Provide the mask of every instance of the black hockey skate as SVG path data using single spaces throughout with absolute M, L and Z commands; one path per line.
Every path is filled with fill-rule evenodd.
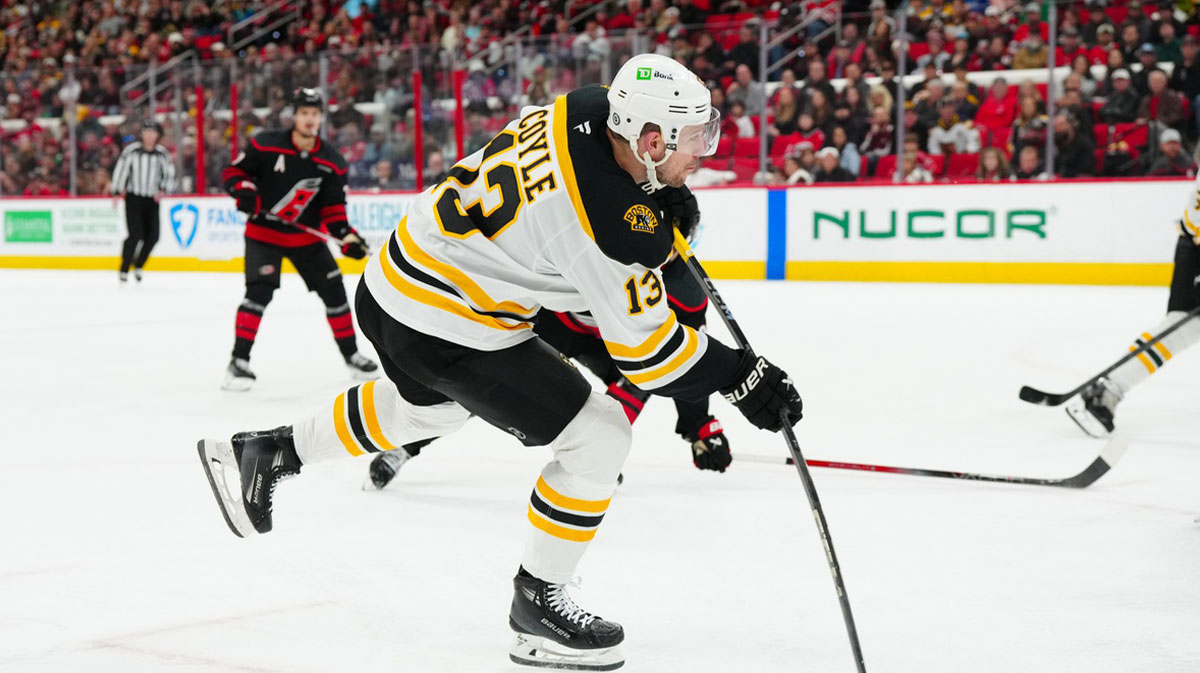
M 249 364 L 248 360 L 240 358 L 233 358 L 230 362 L 226 370 L 225 378 L 222 387 L 225 390 L 236 391 L 246 391 L 250 389 L 256 380 L 256 376 L 249 368 Z
M 1101 378 L 1084 389 L 1078 400 L 1067 405 L 1066 412 L 1081 429 L 1090 436 L 1098 438 L 1109 437 L 1115 428 L 1115 413 L 1116 407 L 1123 397 L 1119 389 L 1112 382 L 1105 378 Z
M 226 522 L 235 535 L 242 537 L 269 532 L 272 528 L 272 498 L 277 482 L 300 473 L 301 464 L 294 447 L 291 426 L 283 426 L 273 430 L 236 433 L 229 441 L 210 439 L 201 440 L 198 444 L 198 451 L 209 482 Z
M 378 377 L 378 364 L 360 353 L 356 352 L 345 358 L 346 365 L 354 378 L 362 380 L 370 380 Z
M 510 659 L 517 664 L 558 669 L 608 671 L 620 668 L 625 662 L 619 646 L 624 638 L 623 628 L 619 624 L 605 620 L 578 607 L 568 595 L 565 584 L 550 584 L 534 577 L 522 568 L 514 579 L 514 596 L 510 612 L 510 626 L 516 633 L 516 642 L 510 650 Z

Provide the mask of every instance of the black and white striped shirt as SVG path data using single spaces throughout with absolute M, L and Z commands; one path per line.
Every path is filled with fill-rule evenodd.
M 169 193 L 174 181 L 174 168 L 169 152 L 159 144 L 151 151 L 146 151 L 140 141 L 127 145 L 119 157 L 114 168 L 111 189 L 112 194 L 128 193 L 151 198 L 161 193 Z

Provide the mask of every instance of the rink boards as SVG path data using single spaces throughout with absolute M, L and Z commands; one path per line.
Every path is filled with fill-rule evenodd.
M 703 221 L 695 248 L 714 277 L 744 279 L 1160 285 L 1168 283 L 1178 219 L 1192 191 L 1190 180 L 1164 180 L 938 185 L 850 185 L 783 189 L 719 188 L 697 190 Z M 68 199 L 0 199 L 5 233 L 0 241 L 0 267 L 19 268 L 114 269 L 125 232 L 123 205 L 105 197 Z M 243 217 L 225 196 L 164 197 L 160 205 L 161 236 L 148 268 L 161 270 L 241 272 Z M 403 216 L 414 195 L 410 193 L 350 194 L 348 206 L 350 221 L 374 247 L 383 241 Z M 345 271 L 359 271 L 363 263 L 342 259 Z

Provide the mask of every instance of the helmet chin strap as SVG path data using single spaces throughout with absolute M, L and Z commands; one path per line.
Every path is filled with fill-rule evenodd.
M 666 186 L 658 180 L 656 168 L 667 161 L 673 152 L 670 148 L 667 149 L 662 159 L 656 162 L 651 158 L 649 152 L 639 153 L 638 148 L 638 140 L 629 140 L 630 146 L 638 160 L 646 167 L 648 182 L 640 184 L 647 193 L 653 193 L 664 188 Z

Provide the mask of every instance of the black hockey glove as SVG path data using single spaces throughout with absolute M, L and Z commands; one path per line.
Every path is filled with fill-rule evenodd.
M 248 181 L 241 181 L 229 192 L 236 202 L 236 207 L 238 211 L 245 213 L 248 217 L 252 218 L 257 215 L 261 208 L 261 203 L 257 189 L 254 184 Z
M 680 187 L 665 187 L 653 193 L 653 197 L 664 214 L 664 221 L 680 231 L 686 239 L 690 239 L 700 220 L 700 212 L 697 200 L 692 191 L 686 186 Z
M 802 419 L 802 400 L 785 371 L 749 351 L 743 351 L 738 374 L 733 386 L 720 390 L 724 397 L 741 411 L 750 422 L 759 428 L 777 432 L 782 430 L 780 413 L 786 411 L 790 426 Z
M 701 470 L 711 470 L 723 473 L 732 461 L 730 446 L 719 421 L 710 416 L 705 421 L 694 433 L 684 434 L 685 439 L 691 443 L 694 465 Z
M 341 248 L 342 255 L 354 259 L 364 259 L 369 253 L 369 249 L 365 243 L 357 233 L 353 230 L 342 238 L 343 244 Z

